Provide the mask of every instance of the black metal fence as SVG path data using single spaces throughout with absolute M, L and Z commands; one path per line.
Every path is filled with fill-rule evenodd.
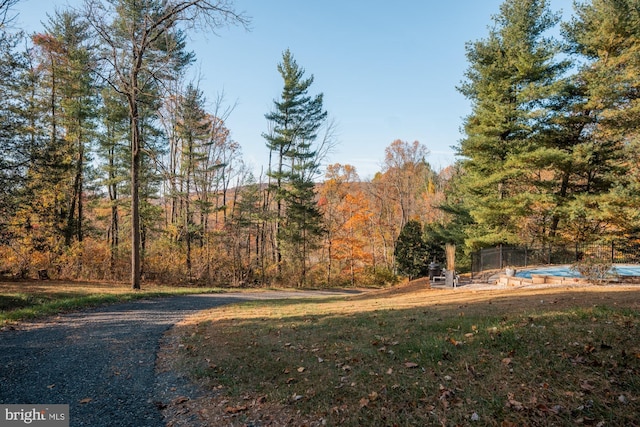
M 587 257 L 591 257 L 615 263 L 640 263 L 640 245 L 636 243 L 612 243 L 608 244 L 600 243 L 580 243 L 575 245 L 530 247 L 514 246 L 501 246 L 483 249 L 472 254 L 472 275 L 488 270 L 497 270 L 505 268 L 506 266 L 521 267 L 536 265 L 559 264 L 572 264 L 580 261 Z

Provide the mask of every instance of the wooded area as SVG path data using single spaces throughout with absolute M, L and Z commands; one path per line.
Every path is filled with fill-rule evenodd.
M 344 163 L 321 168 L 336 138 L 313 79 L 286 49 L 274 69 L 259 72 L 281 74 L 283 90 L 265 116 L 270 126 L 262 133 L 270 154 L 264 174 L 257 175 L 243 163 L 240 141 L 234 141 L 225 123 L 232 109 L 220 98 L 209 102 L 197 83 L 184 77 L 195 60 L 187 45 L 187 31 L 216 31 L 224 25 L 248 26 L 250 20 L 226 0 L 112 0 L 84 0 L 83 8 L 58 10 L 40 32 L 28 35 L 11 26 L 11 7 L 20 0 L 3 0 L 0 11 L 0 272 L 17 277 L 33 277 L 41 270 L 53 278 L 127 280 L 137 289 L 143 280 L 228 286 L 291 285 L 337 286 L 393 283 L 397 274 L 416 275 L 415 265 L 397 257 L 412 253 L 402 235 L 414 239 L 417 225 L 421 265 L 435 257 L 443 261 L 445 244 L 456 244 L 458 269 L 468 268 L 470 251 L 499 244 L 536 244 L 602 241 L 637 242 L 640 229 L 638 149 L 640 74 L 640 3 L 636 0 L 591 0 L 577 7 L 571 22 L 563 22 L 545 0 L 505 0 L 484 39 L 467 43 L 468 68 L 459 89 L 472 104 L 472 113 L 464 119 L 464 138 L 456 143 L 460 161 L 438 172 L 429 165 L 427 144 L 395 140 L 385 150 L 382 170 L 369 180 L 361 180 L 353 166 Z

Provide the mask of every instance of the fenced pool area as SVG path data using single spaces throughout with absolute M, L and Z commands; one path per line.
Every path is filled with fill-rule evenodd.
M 498 283 L 512 286 L 519 285 L 542 284 L 571 285 L 569 284 L 586 284 L 590 282 L 587 279 L 581 276 L 579 272 L 571 267 L 571 265 L 556 265 L 548 266 L 528 267 L 517 269 L 513 275 L 501 274 Z M 614 283 L 616 282 L 640 284 L 640 264 L 614 264 L 609 271 L 607 281 Z
M 535 247 L 521 246 L 511 246 L 501 245 L 496 247 L 483 249 L 471 254 L 471 269 L 472 277 L 486 271 L 499 270 L 512 266 L 520 270 L 532 269 L 539 266 L 567 266 L 589 258 L 593 258 L 621 266 L 640 266 L 640 243 L 623 241 L 607 244 L 601 243 L 564 245 L 560 246 L 539 246 Z M 557 274 L 563 274 L 562 270 Z M 564 274 L 571 274 L 565 271 Z
M 541 275 L 572 278 L 579 278 L 581 277 L 580 273 L 573 269 L 572 269 L 570 265 L 559 265 L 555 266 L 546 266 L 521 270 L 516 272 L 514 276 L 531 279 L 533 275 Z M 640 277 L 640 265 L 634 264 L 622 264 L 618 265 L 615 265 L 610 269 L 609 274 L 614 277 L 616 276 L 631 277 Z

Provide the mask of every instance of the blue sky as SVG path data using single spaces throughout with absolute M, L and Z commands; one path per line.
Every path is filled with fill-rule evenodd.
M 258 172 L 267 163 L 268 155 L 262 135 L 269 127 L 264 115 L 271 110 L 282 89 L 282 80 L 276 69 L 285 49 L 289 48 L 299 65 L 315 78 L 311 93 L 324 92 L 325 107 L 336 124 L 338 144 L 327 162 L 354 165 L 361 178 L 368 178 L 381 169 L 385 148 L 397 139 L 411 142 L 418 140 L 430 150 L 428 160 L 437 170 L 454 162 L 454 147 L 462 137 L 460 130 L 463 118 L 470 112 L 470 103 L 455 89 L 463 79 L 466 68 L 465 43 L 485 37 L 502 0 L 308 0 L 235 0 L 236 7 L 251 18 L 251 31 L 238 28 L 220 29 L 218 36 L 191 33 L 188 47 L 198 56 L 193 73 L 200 76 L 200 88 L 212 103 L 222 91 L 228 105 L 237 104 L 226 122 L 234 138 L 242 147 L 245 161 Z M 68 4 L 79 4 L 79 0 L 21 0 L 18 10 L 20 23 L 29 31 L 39 30 L 47 14 Z M 550 0 L 551 9 L 571 14 L 573 0 Z

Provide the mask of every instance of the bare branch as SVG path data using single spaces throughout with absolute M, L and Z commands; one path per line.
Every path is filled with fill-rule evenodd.
M 334 118 L 330 118 L 326 123 L 324 127 L 324 135 L 316 150 L 317 152 L 317 162 L 321 163 L 327 160 L 329 156 L 334 150 L 339 143 L 338 134 L 338 125 Z
M 4 29 L 7 25 L 15 19 L 17 15 L 11 15 L 11 8 L 17 4 L 20 0 L 0 0 L 0 29 Z

